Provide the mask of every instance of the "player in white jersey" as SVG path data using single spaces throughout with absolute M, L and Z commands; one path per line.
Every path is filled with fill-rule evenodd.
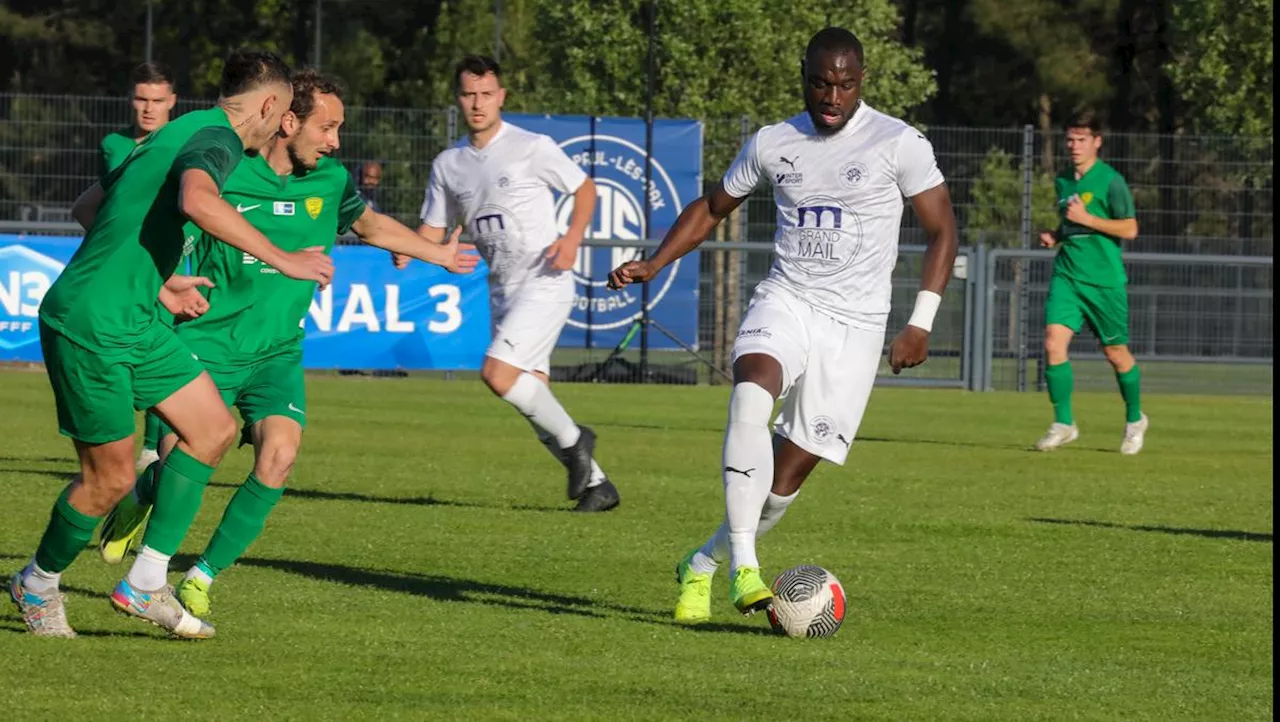
M 717 532 L 676 566 L 681 595 L 674 612 L 678 621 L 699 622 L 710 619 L 710 579 L 720 564 L 730 560 L 730 597 L 744 615 L 769 607 L 773 596 L 761 577 L 755 548 L 757 537 L 775 525 L 821 458 L 842 466 L 857 431 L 874 384 L 884 344 L 904 197 L 908 197 L 928 237 L 921 287 L 910 323 L 893 339 L 889 356 L 893 373 L 925 362 L 932 323 L 954 262 L 958 241 L 949 192 L 936 164 L 931 144 L 907 123 L 877 111 L 860 101 L 864 56 L 858 39 L 846 29 L 828 27 L 812 37 L 801 66 L 806 112 L 758 131 L 742 150 L 718 187 L 686 208 L 651 259 L 623 264 L 610 275 L 611 286 L 647 281 L 666 265 L 692 250 L 766 178 L 773 184 L 777 213 L 774 266 L 756 290 L 734 345 L 734 381 L 723 448 L 726 515 Z M 778 397 L 784 399 L 771 442 L 770 417 Z
M 573 266 L 596 203 L 595 185 L 550 137 L 530 132 L 502 120 L 500 112 L 505 96 L 497 62 L 484 56 L 468 56 L 455 68 L 455 85 L 460 108 L 469 128 L 469 136 L 435 158 L 421 214 L 420 234 L 439 243 L 453 224 L 460 221 L 489 266 L 492 340 L 480 373 L 488 388 L 527 417 L 541 441 L 568 470 L 568 497 L 578 501 L 576 511 L 606 511 L 619 505 L 619 493 L 594 460 L 595 436 L 591 429 L 575 424 L 549 388 L 550 357 L 574 302 Z M 553 191 L 574 195 L 570 228 L 563 236 L 558 233 Z M 401 268 L 409 259 L 397 256 L 396 265 Z

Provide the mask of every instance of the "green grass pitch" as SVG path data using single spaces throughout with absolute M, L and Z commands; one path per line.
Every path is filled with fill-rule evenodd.
M 308 382 L 310 423 L 291 488 L 246 559 L 212 587 L 217 639 L 193 644 L 164 639 L 155 628 L 112 614 L 106 596 L 126 567 L 108 568 L 89 551 L 63 576 L 71 620 L 83 637 L 69 641 L 26 637 L 11 605 L 0 618 L 7 718 L 146 719 L 198 716 L 214 719 L 515 719 L 1260 720 L 1273 718 L 1272 398 L 1148 395 L 1152 427 L 1142 456 L 1120 457 L 1122 408 L 1115 392 L 1079 395 L 1080 442 L 1050 455 L 1027 451 L 1050 420 L 1043 395 L 884 388 L 877 390 L 846 467 L 822 466 L 760 550 L 767 576 L 803 562 L 826 566 L 842 580 L 850 602 L 845 627 L 831 640 L 791 640 L 769 634 L 766 619 L 733 614 L 723 574 L 715 580 L 714 624 L 690 630 L 672 622 L 674 562 L 711 532 L 722 514 L 719 458 L 726 388 L 560 385 L 557 392 L 571 413 L 600 434 L 598 457 L 624 495 L 619 511 L 590 517 L 566 513 L 563 475 L 520 418 L 473 381 L 315 377 Z M 54 498 L 75 468 L 70 443 L 56 434 L 51 394 L 41 373 L 1 372 L 0 565 L 10 574 L 33 552 Z M 182 553 L 199 553 L 252 457 L 244 448 L 227 456 Z

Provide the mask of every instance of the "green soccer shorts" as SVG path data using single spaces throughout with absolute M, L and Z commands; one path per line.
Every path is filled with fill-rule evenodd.
M 306 414 L 305 380 L 300 350 L 272 357 L 251 365 L 241 367 L 209 368 L 209 372 L 227 406 L 237 408 L 244 423 L 240 442 L 241 446 L 252 443 L 252 426 L 270 416 L 281 416 L 292 419 L 305 429 Z M 172 428 L 162 422 L 160 438 L 172 432 Z
M 1086 321 L 1103 346 L 1127 345 L 1129 341 L 1128 312 L 1128 301 L 1126 288 L 1096 286 L 1080 282 L 1055 272 L 1051 278 L 1046 306 L 1046 325 L 1063 325 L 1078 333 Z
M 135 344 L 124 348 L 82 346 L 42 321 L 39 328 L 43 357 L 55 398 L 59 428 L 62 434 L 86 444 L 102 444 L 130 437 L 135 433 L 135 410 L 150 408 L 163 401 L 199 376 L 205 369 L 171 328 L 157 320 L 139 335 Z

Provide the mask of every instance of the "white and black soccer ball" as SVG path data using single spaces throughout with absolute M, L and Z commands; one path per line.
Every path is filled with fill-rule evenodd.
M 774 598 L 767 615 L 774 630 L 790 637 L 824 638 L 833 636 L 841 626 L 845 615 L 846 601 L 843 589 L 836 577 L 824 568 L 811 565 L 803 565 L 786 570 L 777 577 L 772 586 Z

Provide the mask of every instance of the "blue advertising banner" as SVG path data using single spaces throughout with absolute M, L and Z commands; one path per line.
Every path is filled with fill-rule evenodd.
M 597 188 L 597 206 L 588 237 L 623 241 L 648 238 L 660 239 L 673 224 L 684 206 L 701 196 L 702 123 L 688 120 L 656 120 L 654 124 L 651 181 L 647 194 L 644 188 L 646 125 L 638 119 L 507 114 L 503 117 L 528 130 L 548 135 L 593 178 Z M 624 247 L 582 249 L 574 270 L 577 289 L 574 309 L 558 343 L 562 347 L 610 348 L 617 344 L 641 314 L 641 287 L 630 287 L 617 292 L 607 289 L 607 275 L 613 268 L 639 256 L 640 249 Z M 650 285 L 649 311 L 652 319 L 688 345 L 697 346 L 699 260 L 696 251 L 666 268 Z M 557 199 L 557 217 L 561 230 L 568 229 L 573 198 L 560 195 Z M 678 348 L 677 344 L 659 333 L 650 333 L 650 348 Z M 644 201 L 650 203 L 651 228 L 644 228 Z
M 482 262 L 473 274 L 455 275 L 426 263 L 413 263 L 403 271 L 395 271 L 386 252 L 364 246 L 338 246 L 332 251 L 337 269 L 334 284 L 316 295 L 305 321 L 304 362 L 308 368 L 479 370 L 490 336 L 487 279 L 487 269 Z M 37 312 L 41 300 L 81 242 L 81 237 L 60 237 L 0 235 L 0 361 L 41 361 Z

